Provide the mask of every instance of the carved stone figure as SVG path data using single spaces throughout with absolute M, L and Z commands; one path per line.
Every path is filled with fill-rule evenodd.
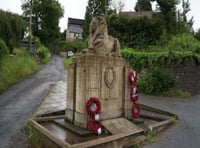
M 92 52 L 97 53 L 95 54 L 105 55 L 120 56 L 120 44 L 117 38 L 115 38 L 109 35 L 108 34 L 107 24 L 105 18 L 101 16 L 98 16 L 93 18 L 90 24 L 89 29 L 90 35 L 89 33 L 88 49 L 83 50 L 83 53 Z

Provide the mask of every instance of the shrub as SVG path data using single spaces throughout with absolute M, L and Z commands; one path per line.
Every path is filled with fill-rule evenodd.
M 0 60 L 1 58 L 2 57 L 6 55 L 8 55 L 9 52 L 7 47 L 5 43 L 1 38 L 0 41 Z
M 195 38 L 193 35 L 189 34 L 179 34 L 181 35 L 173 36 L 171 40 L 166 47 L 169 51 L 170 50 L 187 51 L 185 50 L 189 51 L 187 50 L 194 51 L 198 51 L 196 50 L 200 51 L 200 42 L 196 39 Z
M 68 41 L 70 42 L 62 41 L 61 41 L 59 45 L 60 46 L 60 50 L 65 51 L 73 51 L 75 54 L 78 50 L 79 51 L 87 47 L 87 45 L 86 41 L 76 41 L 72 42 Z
M 176 65 L 186 61 L 189 60 L 193 59 L 198 63 L 200 63 L 200 55 L 198 52 L 198 50 L 193 51 L 187 50 L 178 51 L 176 50 L 168 50 L 148 52 L 147 51 L 145 52 L 137 51 L 133 49 L 129 48 L 124 48 L 121 53 L 124 58 L 129 61 L 130 65 L 138 72 L 145 69 L 150 69 L 151 67 L 168 66 L 166 65 L 176 66 Z
M 50 53 L 49 49 L 42 45 L 41 46 L 37 48 L 36 53 L 39 57 L 40 58 L 42 63 L 48 63 L 48 62 L 50 59 L 51 54 Z
M 72 62 L 72 58 L 74 57 L 69 58 L 65 59 L 63 63 L 64 63 L 64 67 L 67 68 Z
M 139 78 L 138 83 L 138 87 L 141 92 L 148 94 L 159 94 L 159 93 L 169 89 L 172 86 L 173 80 L 167 72 L 157 67 L 154 67 L 153 69 L 140 75 Z
M 35 45 L 36 43 L 36 48 L 40 47 L 41 45 L 42 47 L 42 44 L 39 38 L 38 37 L 34 37 Z

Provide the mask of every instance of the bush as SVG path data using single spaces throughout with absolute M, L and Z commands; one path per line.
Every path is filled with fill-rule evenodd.
M 189 51 L 187 50 L 194 51 L 199 51 L 200 53 L 200 42 L 196 39 L 195 38 L 193 35 L 189 34 L 180 34 L 182 35 L 173 36 L 171 40 L 166 47 L 169 51 L 170 50 L 187 51 L 185 50 Z
M 2 57 L 8 55 L 9 52 L 7 47 L 5 43 L 1 38 L 0 41 L 0 60 L 1 58 Z
M 159 94 L 159 93 L 167 90 L 172 86 L 173 80 L 167 72 L 157 67 L 154 67 L 153 69 L 140 75 L 139 78 L 138 83 L 138 87 L 141 92 L 148 94 Z
M 148 17 L 133 18 L 126 16 L 128 15 L 118 14 L 112 14 L 107 16 L 107 19 L 109 34 L 113 36 L 118 38 L 120 42 L 122 47 L 129 47 L 137 49 L 145 49 L 149 46 L 155 45 L 157 44 L 161 44 L 160 40 L 164 38 L 162 37 L 165 32 L 165 27 L 163 23 L 163 20 L 157 17 L 147 18 Z
M 123 57 L 127 60 L 128 60 L 131 66 L 132 67 L 139 73 L 141 70 L 146 69 L 150 69 L 151 67 L 170 66 L 168 65 L 175 66 L 180 63 L 182 62 L 186 62 L 193 59 L 194 60 L 198 63 L 200 63 L 200 53 L 197 49 L 193 51 L 187 50 L 178 51 L 176 50 L 168 50 L 148 52 L 141 52 L 140 50 L 140 52 L 130 48 L 123 48 L 121 52 Z M 165 48 L 164 46 L 163 48 Z
M 36 53 L 39 57 L 42 63 L 48 63 L 50 59 L 51 55 L 49 49 L 42 45 L 36 49 Z
M 60 46 L 60 50 L 63 51 L 73 51 L 75 54 L 78 50 L 79 51 L 87 47 L 87 45 L 86 41 L 76 41 L 72 42 L 68 41 L 70 42 L 62 41 L 61 41 L 59 45 Z
M 74 57 L 69 58 L 65 59 L 63 63 L 64 63 L 64 67 L 67 68 L 71 63 L 72 65 L 72 58 Z

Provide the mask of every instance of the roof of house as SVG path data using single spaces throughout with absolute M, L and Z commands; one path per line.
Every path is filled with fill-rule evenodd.
M 69 18 L 68 19 L 68 24 L 74 24 L 79 25 L 83 25 L 84 21 L 83 19 Z
M 136 12 L 130 11 L 124 11 L 120 14 L 124 15 L 134 18 L 142 17 L 146 17 L 145 16 L 149 18 L 152 18 L 153 12 L 151 11 L 140 11 Z
M 84 22 L 84 20 L 83 19 L 69 18 L 68 19 L 68 28 L 70 32 L 78 33 L 82 33 L 83 31 L 82 26 Z

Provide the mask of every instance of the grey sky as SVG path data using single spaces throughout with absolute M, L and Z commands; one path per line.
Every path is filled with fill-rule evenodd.
M 67 19 L 68 17 L 72 17 L 84 19 L 86 5 L 88 0 L 58 0 L 61 4 L 64 7 L 65 11 L 64 17 L 60 20 L 60 24 L 58 25 L 62 28 L 60 29 L 62 30 L 66 29 L 67 25 Z M 193 26 L 195 30 L 199 29 L 200 27 L 200 11 L 199 7 L 200 5 L 200 1 L 196 0 L 189 0 L 191 10 L 188 16 L 190 19 L 192 15 L 194 18 L 194 24 Z M 21 0 L 0 0 L 0 9 L 7 10 L 20 14 L 22 13 L 21 6 Z M 125 4 L 123 10 L 128 11 L 132 11 L 135 9 L 133 9 L 137 0 L 120 0 Z M 115 2 L 120 1 L 118 0 L 114 0 Z M 183 0 L 179 0 L 181 1 Z

